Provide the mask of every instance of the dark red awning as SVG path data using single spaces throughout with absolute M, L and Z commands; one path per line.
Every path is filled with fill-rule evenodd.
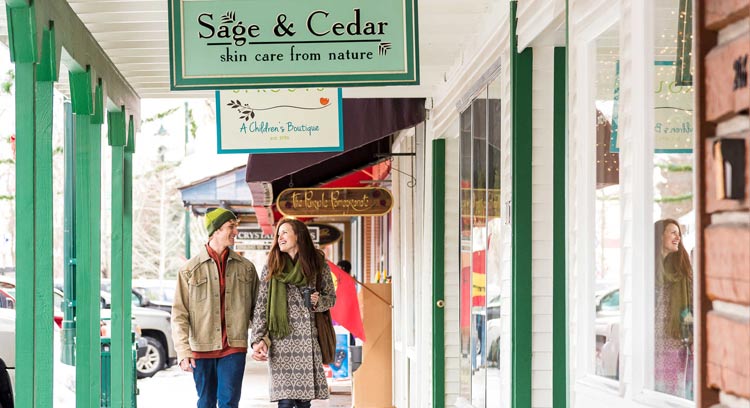
M 297 188 L 317 186 L 343 177 L 353 172 L 364 170 L 388 157 L 391 145 L 391 135 L 401 130 L 413 127 L 425 120 L 424 98 L 383 98 L 381 99 L 343 99 L 344 152 L 307 153 L 255 154 L 249 155 L 246 170 L 246 181 L 250 189 L 256 213 L 263 208 L 265 213 L 273 203 L 277 195 L 283 190 L 292 186 Z

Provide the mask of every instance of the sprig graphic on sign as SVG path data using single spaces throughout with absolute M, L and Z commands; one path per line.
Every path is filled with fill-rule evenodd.
M 321 106 L 308 107 L 306 106 L 284 105 L 279 105 L 261 108 L 253 107 L 248 104 L 244 104 L 241 100 L 230 100 L 226 105 L 233 109 L 236 109 L 239 114 L 239 119 L 241 120 L 248 121 L 255 118 L 256 114 L 255 112 L 261 111 L 265 111 L 282 108 L 306 110 L 317 110 L 326 108 L 331 106 L 329 98 L 322 97 L 318 99 Z
M 389 42 L 380 42 L 378 46 L 378 54 L 381 55 L 386 55 L 389 49 L 390 50 L 392 46 L 393 45 Z
M 233 11 L 227 11 L 221 18 L 222 23 L 226 24 L 231 23 L 233 23 L 235 20 L 236 13 Z

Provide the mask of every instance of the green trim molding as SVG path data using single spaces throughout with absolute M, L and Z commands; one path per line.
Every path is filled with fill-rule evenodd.
M 433 306 L 432 317 L 432 379 L 433 383 L 432 392 L 433 408 L 445 408 L 445 322 L 444 299 L 445 259 L 444 255 L 445 249 L 445 139 L 433 140 L 432 178 L 433 176 L 432 191 L 433 214 L 432 219 L 432 302 Z
M 512 275 L 511 354 L 511 407 L 516 408 L 527 408 L 531 406 L 532 400 L 532 279 L 531 273 L 532 259 L 532 214 L 531 210 L 532 194 L 532 85 L 533 53 L 530 47 L 519 54 L 517 50 L 517 1 L 510 1 L 510 31 L 511 115 L 512 160 L 512 197 L 511 201 L 512 243 Z
M 566 256 L 565 228 L 566 224 L 566 171 L 567 107 L 566 102 L 567 72 L 566 65 L 567 47 L 555 47 L 554 52 L 553 118 L 553 312 L 553 347 L 552 351 L 553 365 L 552 381 L 553 408 L 566 408 L 568 404 L 567 391 L 567 301 Z

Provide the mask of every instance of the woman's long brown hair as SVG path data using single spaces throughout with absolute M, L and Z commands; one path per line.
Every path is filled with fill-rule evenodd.
M 295 219 L 287 218 L 283 218 L 277 224 L 272 247 L 269 253 L 267 262 L 268 274 L 266 279 L 269 280 L 275 276 L 282 273 L 286 262 L 290 257 L 287 253 L 280 251 L 278 240 L 279 230 L 282 225 L 289 224 L 297 237 L 297 245 L 298 247 L 297 258 L 301 264 L 302 269 L 309 283 L 314 283 L 317 276 L 322 270 L 325 257 L 322 251 L 315 248 L 310 234 L 305 224 Z
M 655 253 L 658 259 L 661 253 L 663 235 L 664 231 L 669 224 L 673 224 L 677 227 L 680 238 L 677 251 L 668 254 L 663 261 L 664 271 L 672 278 L 685 278 L 692 282 L 692 269 L 689 256 L 683 244 L 683 238 L 681 228 L 678 222 L 673 219 L 663 219 L 655 223 Z

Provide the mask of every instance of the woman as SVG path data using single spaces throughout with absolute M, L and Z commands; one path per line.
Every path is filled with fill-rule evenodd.
M 252 358 L 258 361 L 269 360 L 270 378 L 270 400 L 278 402 L 278 408 L 308 408 L 312 399 L 328 399 L 329 393 L 326 378 L 322 365 L 314 313 L 326 311 L 335 304 L 335 291 L 330 271 L 323 254 L 314 247 L 309 231 L 303 222 L 292 219 L 282 219 L 277 226 L 273 244 L 261 277 L 261 283 L 253 320 Z M 310 309 L 305 304 L 305 291 L 312 292 L 309 296 Z M 267 333 L 270 338 L 270 346 L 262 340 Z M 315 287 L 322 287 L 320 294 Z
M 688 254 L 683 245 L 681 232 L 678 222 L 672 219 L 664 219 L 655 223 L 655 270 L 656 274 L 655 279 L 655 390 L 684 398 L 692 399 L 692 271 Z

